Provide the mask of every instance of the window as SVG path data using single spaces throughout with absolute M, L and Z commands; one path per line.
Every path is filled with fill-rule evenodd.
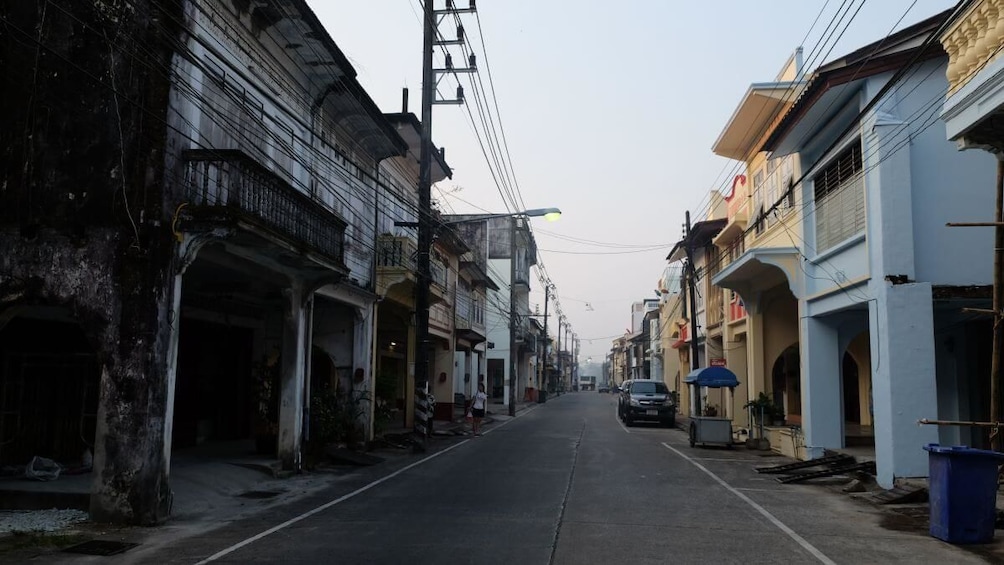
M 863 167 L 860 139 L 854 143 L 813 179 L 815 203 L 816 235 L 816 252 L 822 252 L 865 230 Z
M 655 381 L 633 381 L 630 386 L 630 394 L 669 394 L 668 388 L 664 383 Z
M 787 211 L 795 207 L 795 189 L 794 182 L 795 182 L 792 157 L 788 156 L 783 159 L 781 170 L 781 181 L 785 190 L 786 197 L 781 206 L 782 213 Z
M 765 193 L 766 189 L 764 179 L 764 171 L 762 168 L 753 174 L 753 202 L 755 209 L 755 215 L 752 219 L 754 223 L 754 231 L 756 235 L 760 235 L 765 230 L 764 217 L 764 202 L 766 197 Z
M 764 207 L 768 209 L 772 208 L 779 198 L 779 174 L 777 169 L 778 159 L 771 159 L 767 161 L 764 194 Z M 764 219 L 765 226 L 770 227 L 774 222 L 774 215 L 771 211 Z

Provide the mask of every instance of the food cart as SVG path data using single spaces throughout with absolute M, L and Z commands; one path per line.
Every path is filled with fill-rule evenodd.
M 725 406 L 731 406 L 733 402 L 734 388 L 740 385 L 736 375 L 725 367 L 713 366 L 694 370 L 685 379 L 690 397 L 689 430 L 689 441 L 691 448 L 698 444 L 724 444 L 731 449 L 732 443 L 732 419 L 728 417 L 719 417 L 717 413 L 711 414 L 702 406 L 701 392 L 703 388 L 719 390 L 723 396 L 721 404 L 724 413 Z

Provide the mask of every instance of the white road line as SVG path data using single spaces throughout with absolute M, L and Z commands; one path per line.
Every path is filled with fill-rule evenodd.
M 446 453 L 473 440 L 471 439 L 467 439 L 428 456 L 380 479 L 374 481 L 350 493 L 335 499 L 262 532 L 224 549 L 195 564 L 202 565 L 215 561 L 246 546 L 338 504 L 350 499 L 411 469 Z M 483 433 L 484 435 L 507 424 L 516 418 L 512 418 L 498 425 Z M 523 413 L 530 412 L 535 406 L 527 409 Z M 516 419 L 522 415 L 517 413 Z
M 630 429 L 627 428 L 618 416 L 616 407 L 615 410 L 615 415 L 614 413 L 615 420 L 626 433 L 632 433 Z
M 692 458 L 664 442 L 663 446 L 672 451 L 708 475 L 726 489 L 748 504 L 771 522 L 807 551 L 817 558 L 820 562 L 829 565 L 836 565 L 836 563 L 760 505 L 722 479 Z

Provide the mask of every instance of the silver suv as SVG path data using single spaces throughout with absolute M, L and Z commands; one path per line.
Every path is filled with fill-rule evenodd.
M 667 386 L 662 381 L 650 380 L 628 380 L 622 386 L 622 391 L 618 400 L 618 415 L 628 427 L 637 421 L 655 421 L 669 427 L 675 426 L 676 407 Z

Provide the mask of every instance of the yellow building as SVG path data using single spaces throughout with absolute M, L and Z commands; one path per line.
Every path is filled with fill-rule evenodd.
M 742 394 L 737 393 L 744 404 L 764 393 L 782 410 L 786 424 L 801 423 L 798 302 L 788 281 L 798 280 L 802 227 L 799 211 L 801 203 L 792 183 L 800 176 L 796 156 L 774 158 L 759 149 L 803 89 L 802 51 L 798 48 L 772 82 L 751 84 L 713 146 L 713 153 L 741 162 L 727 194 L 727 224 L 714 240 L 718 256 L 709 269 L 710 283 L 717 287 L 724 314 L 722 337 L 725 362 L 744 384 Z M 747 421 L 748 415 L 740 415 L 736 420 Z

